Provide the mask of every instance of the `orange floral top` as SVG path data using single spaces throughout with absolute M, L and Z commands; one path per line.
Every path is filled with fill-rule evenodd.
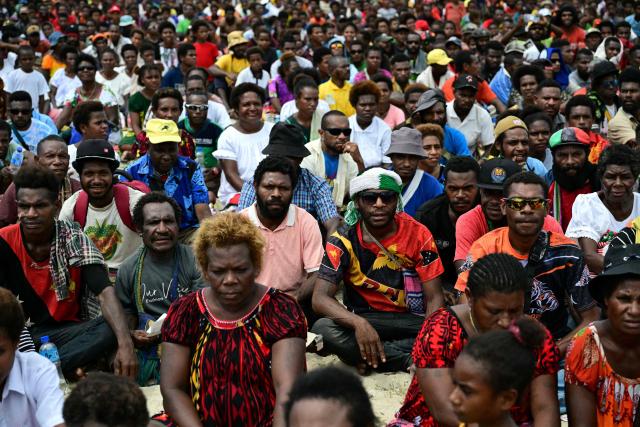
M 566 358 L 565 381 L 568 384 L 580 385 L 596 395 L 597 415 L 597 423 L 598 427 L 623 426 L 633 426 L 635 408 L 640 398 L 640 378 L 632 379 L 623 377 L 614 372 L 608 362 L 597 332 L 596 326 L 592 323 L 577 333 L 571 341 Z

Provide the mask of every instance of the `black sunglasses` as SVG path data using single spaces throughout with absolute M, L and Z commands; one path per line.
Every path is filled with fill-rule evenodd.
M 84 67 L 80 67 L 77 69 L 80 73 L 80 71 L 95 71 L 96 68 L 91 66 L 82 66 Z
M 384 204 L 388 204 L 393 203 L 397 201 L 397 193 L 393 191 L 374 192 L 371 191 L 367 192 L 363 192 L 359 194 L 360 200 L 369 205 L 374 205 L 380 199 Z
M 22 114 L 26 115 L 30 115 L 32 113 L 32 109 L 10 109 L 9 112 L 14 115 Z
M 351 134 L 352 130 L 349 128 L 328 128 L 324 130 L 333 136 L 337 137 L 343 134 L 348 138 Z

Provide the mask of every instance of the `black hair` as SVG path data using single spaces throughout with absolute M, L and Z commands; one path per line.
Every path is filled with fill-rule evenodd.
M 72 53 L 78 55 L 78 52 L 76 48 L 72 46 L 68 45 L 66 45 L 61 49 L 61 53 L 60 54 L 64 61 L 65 59 L 66 61 L 66 56 L 70 53 Z
M 539 185 L 542 190 L 543 198 L 547 197 L 548 190 L 547 186 L 545 182 L 541 177 L 536 174 L 532 172 L 526 171 L 518 172 L 506 179 L 503 185 L 503 193 L 504 197 L 508 197 L 512 185 L 517 183 L 526 184 Z
M 495 40 L 491 40 L 487 43 L 486 47 L 486 51 L 490 50 L 489 49 L 497 51 L 504 52 L 505 46 L 501 43 Z
M 144 86 L 142 80 L 147 72 L 154 70 L 161 74 L 162 73 L 160 65 L 155 63 L 153 64 L 145 64 L 138 69 L 137 73 L 138 77 L 137 76 L 138 85 L 140 86 Z
M 640 72 L 637 68 L 631 67 L 626 67 L 621 73 L 619 78 L 620 86 L 624 83 L 635 83 L 640 84 Z
M 571 4 L 566 3 L 562 5 L 556 15 L 554 22 L 554 24 L 561 27 L 563 26 L 561 17 L 563 12 L 568 11 L 572 13 L 572 25 L 577 25 L 579 21 L 578 14 L 576 8 Z
M 72 121 L 75 129 L 80 133 L 80 125 L 88 125 L 92 113 L 101 112 L 105 111 L 104 105 L 98 101 L 86 101 L 77 105 L 73 113 Z
M 288 83 L 290 78 L 291 87 L 296 85 L 294 84 L 300 79 L 305 78 L 309 78 L 315 82 L 318 87 L 321 83 L 321 79 L 318 71 L 314 68 L 308 67 L 310 68 L 299 68 L 290 73 L 288 77 Z M 334 58 L 344 58 L 342 57 L 331 57 Z
M 117 52 L 113 49 L 109 47 L 107 47 L 102 51 L 100 52 L 99 59 L 101 61 L 104 54 L 111 54 L 115 57 L 116 63 L 117 66 L 120 60 L 120 59 Z
M 625 166 L 629 167 L 634 177 L 637 178 L 640 174 L 640 154 L 626 145 L 610 145 L 602 152 L 597 165 L 597 171 L 599 179 L 601 180 L 606 170 L 606 167 L 610 165 Z
M 182 58 L 183 58 L 187 55 L 189 51 L 194 50 L 195 52 L 195 47 L 190 43 L 183 43 L 178 46 L 177 50 L 177 54 L 179 62 L 182 62 Z
M 348 409 L 347 418 L 353 427 L 374 427 L 376 420 L 368 394 L 359 377 L 349 371 L 331 366 L 312 371 L 298 378 L 294 383 L 289 393 L 289 398 L 285 405 L 285 417 L 287 425 L 290 425 L 290 417 L 292 409 L 297 402 L 307 399 L 319 399 L 336 401 Z
M 624 20 L 622 20 L 616 24 L 615 29 L 616 31 L 620 28 L 624 27 L 631 28 L 631 24 L 628 22 Z
M 41 147 L 45 142 L 50 141 L 55 141 L 64 144 L 66 148 L 66 142 L 63 137 L 60 136 L 56 134 L 51 134 L 47 136 L 46 136 L 39 141 L 36 147 L 36 155 L 40 155 L 42 151 L 41 152 Z
M 415 83 L 408 85 L 404 92 L 404 99 L 405 103 L 408 101 L 410 96 L 415 93 L 419 93 L 421 94 L 425 92 L 428 88 L 427 86 L 420 83 Z
M 174 212 L 176 221 L 179 225 L 182 217 L 182 211 L 180 207 L 174 199 L 174 198 L 167 196 L 165 193 L 156 191 L 143 195 L 134 206 L 132 219 L 134 224 L 138 230 L 142 230 L 144 223 L 143 209 L 145 205 L 152 203 L 166 203 L 170 204 Z
M 470 51 L 466 50 L 460 50 L 456 55 L 454 59 L 454 66 L 457 73 L 461 73 L 464 72 L 464 65 L 468 65 L 472 63 L 474 53 Z
M 138 48 L 135 45 L 131 44 L 126 44 L 124 45 L 123 45 L 120 51 L 121 55 L 124 56 L 124 53 L 128 51 L 133 51 L 137 56 L 138 52 Z
M 318 66 L 322 61 L 323 57 L 332 54 L 330 49 L 326 47 L 322 46 L 321 47 L 315 50 L 313 54 L 312 62 L 314 66 Z
M 278 172 L 290 176 L 292 190 L 297 186 L 298 174 L 296 167 L 285 157 L 273 155 L 269 155 L 259 163 L 254 174 L 254 186 L 258 187 L 265 173 L 270 172 Z
M 394 55 L 393 55 L 390 60 L 391 65 L 395 65 L 396 63 L 403 62 L 410 62 L 410 58 L 405 54 L 403 53 L 399 53 Z
M 523 77 L 529 75 L 534 76 L 537 83 L 540 84 L 544 79 L 544 74 L 542 70 L 538 67 L 531 65 L 522 65 L 515 71 L 512 77 L 512 82 L 514 87 L 518 92 L 520 89 L 520 82 Z
M 370 52 L 374 52 L 375 51 L 380 53 L 382 57 L 384 54 L 382 48 L 376 45 L 371 45 L 373 46 L 369 46 L 366 51 L 365 58 L 367 58 Z
M 158 26 L 158 27 L 157 31 L 159 35 L 162 35 L 163 30 L 168 28 L 172 30 L 175 34 L 176 30 L 174 24 L 168 21 L 162 21 Z
M 557 39 L 553 41 L 550 46 L 552 48 L 560 48 L 566 46 L 570 46 L 570 42 L 568 40 L 564 39 Z
M 141 44 L 139 52 L 140 52 L 141 56 L 143 52 L 152 51 L 156 52 L 155 51 L 155 48 L 153 44 L 147 41 L 143 41 Z
M 521 52 L 509 52 L 504 55 L 504 57 L 503 62 L 505 66 L 510 67 L 514 65 L 518 59 L 522 59 L 523 55 Z
M 483 366 L 483 376 L 495 393 L 516 389 L 519 398 L 531 381 L 534 375 L 537 358 L 537 352 L 546 338 L 545 329 L 536 321 L 526 317 L 521 317 L 512 324 L 509 329 L 492 330 L 483 334 L 473 337 L 463 349 L 460 355 L 472 358 Z
M 240 101 L 241 96 L 247 93 L 252 92 L 257 94 L 261 101 L 263 105 L 266 100 L 266 95 L 264 90 L 259 86 L 253 83 L 241 83 L 233 88 L 230 95 L 229 102 L 229 106 L 234 109 L 238 109 Z
M 294 81 L 294 88 L 293 93 L 296 98 L 302 93 L 303 88 L 312 88 L 317 90 L 318 86 L 316 82 L 310 77 L 303 74 L 298 74 L 296 79 Z
M 166 87 L 162 88 L 155 92 L 152 98 L 151 105 L 153 111 L 157 111 L 158 106 L 161 99 L 167 98 L 171 98 L 175 99 L 178 103 L 180 107 L 182 107 L 183 101 L 182 95 L 178 90 L 173 88 Z
M 0 287 L 0 336 L 5 335 L 13 344 L 18 343 L 25 324 L 24 314 L 20 303 L 14 294 L 8 289 Z
M 595 105 L 587 95 L 577 95 L 570 98 L 570 100 L 566 103 L 565 108 L 565 117 L 568 119 L 570 115 L 573 108 L 580 106 L 588 107 L 590 109 L 592 117 L 595 117 Z
M 195 20 L 195 21 L 191 23 L 191 30 L 194 34 L 198 31 L 200 27 L 207 27 L 210 29 L 208 22 L 204 20 L 198 19 L 200 20 Z
M 326 127 L 326 122 L 328 118 L 338 116 L 343 117 L 347 117 L 342 111 L 336 110 L 331 110 L 323 115 L 321 121 L 321 129 L 325 129 Z
M 84 53 L 80 53 L 77 58 L 74 69 L 74 72 L 78 72 L 79 67 L 82 62 L 86 62 L 90 63 L 97 71 L 98 66 L 97 59 L 93 56 Z
M 15 102 L 28 102 L 32 105 L 32 99 L 29 93 L 25 91 L 21 90 L 17 90 L 19 91 L 12 92 L 9 96 L 8 102 L 10 103 Z
M 17 195 L 21 189 L 45 189 L 47 193 L 48 197 L 51 202 L 56 202 L 58 198 L 59 186 L 59 181 L 52 171 L 39 165 L 31 165 L 27 164 L 20 167 L 14 178 L 14 183 Z
M 87 378 L 80 381 L 71 392 L 63 407 L 63 417 L 67 427 L 81 427 L 90 422 L 111 426 L 132 427 L 146 427 L 149 421 L 149 415 L 146 404 L 146 398 L 135 382 L 125 377 L 99 372 L 93 372 Z
M 529 289 L 531 281 L 523 267 L 517 259 L 511 255 L 504 253 L 493 253 L 485 256 L 476 261 L 469 271 L 468 282 L 468 288 L 473 298 L 478 298 L 486 295 L 491 292 L 495 292 L 503 294 L 508 294 L 516 292 L 523 292 L 526 296 L 526 293 Z
M 561 87 L 559 83 L 552 79 L 545 79 L 540 82 L 539 82 L 537 90 L 538 94 L 543 88 L 551 87 L 556 88 L 562 91 Z
M 264 53 L 260 47 L 256 46 L 251 46 L 253 47 L 248 48 L 245 54 L 245 56 L 247 59 L 252 55 L 259 54 L 263 60 L 265 56 Z
M 371 77 L 371 80 L 375 83 L 384 82 L 387 86 L 390 91 L 393 91 L 393 84 L 391 79 L 385 75 L 381 73 L 378 73 Z
M 480 167 L 477 161 L 473 157 L 465 156 L 454 156 L 448 160 L 444 170 L 444 174 L 445 182 L 449 172 L 462 173 L 470 172 L 474 172 L 478 176 L 480 172 Z
M 586 48 L 581 48 L 583 49 L 579 49 L 576 54 L 576 58 L 581 55 L 584 56 L 594 57 L 593 56 L 594 54 L 590 49 Z
M 313 30 L 316 28 L 320 28 L 323 33 L 325 32 L 325 31 L 322 25 L 318 24 L 310 24 L 307 29 L 306 31 L 308 35 L 312 34 Z
M 9 137 L 11 137 L 11 133 L 12 131 L 11 126 L 7 121 L 0 119 L 0 131 L 4 131 L 8 133 L 9 135 Z
M 553 129 L 553 124 L 551 118 L 546 113 L 542 112 L 537 112 L 530 114 L 526 115 L 523 120 L 528 128 L 534 123 L 540 121 L 544 121 L 549 127 L 550 131 L 554 130 Z

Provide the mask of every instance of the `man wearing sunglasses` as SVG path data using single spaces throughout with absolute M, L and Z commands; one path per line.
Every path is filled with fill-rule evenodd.
M 608 132 L 608 123 L 615 116 L 620 105 L 619 100 L 616 94 L 618 89 L 618 70 L 612 62 L 605 60 L 594 65 L 591 74 L 591 89 L 587 94 L 594 104 L 596 108 L 594 120 L 595 124 L 599 125 L 600 133 L 606 137 Z
M 222 128 L 208 119 L 208 98 L 205 92 L 197 92 L 187 95 L 185 105 L 186 117 L 178 123 L 178 129 L 184 129 L 192 137 L 196 146 L 196 159 L 200 165 L 204 170 L 208 170 L 217 166 L 217 159 L 213 156 L 213 152 L 217 149 L 217 141 L 223 130 Z
M 17 91 L 9 95 L 8 114 L 12 131 L 12 141 L 20 145 L 25 149 L 34 153 L 36 152 L 38 142 L 48 135 L 58 135 L 58 130 L 39 120 L 32 117 L 32 102 L 31 97 L 26 91 Z
M 401 203 L 402 180 L 396 173 L 380 168 L 372 168 L 352 180 L 349 187 L 352 200 L 345 215 L 346 226 L 328 238 L 323 259 L 313 293 L 313 309 L 321 318 L 313 326 L 312 331 L 323 336 L 324 350 L 335 355 L 345 362 L 357 366 L 361 373 L 371 368 L 386 371 L 405 371 L 412 365 L 411 350 L 416 336 L 423 323 L 425 313 L 428 315 L 444 304 L 439 277 L 444 270 L 434 240 L 428 229 L 399 210 Z M 335 298 L 340 282 L 344 283 L 344 305 Z
M 348 202 L 349 182 L 364 170 L 364 164 L 357 145 L 350 141 L 351 130 L 349 126 L 348 118 L 341 111 L 333 110 L 324 115 L 321 122 L 321 129 L 319 129 L 320 138 L 309 142 L 305 146 L 311 154 L 303 159 L 300 167 L 307 169 L 315 175 L 325 180 L 331 189 L 334 202 L 340 211 L 345 209 Z
M 598 319 L 600 311 L 588 290 L 589 273 L 580 247 L 572 240 L 566 237 L 562 233 L 543 231 L 543 225 L 548 211 L 547 186 L 541 178 L 530 172 L 520 172 L 505 180 L 501 209 L 507 220 L 507 227 L 501 227 L 486 234 L 472 245 L 455 287 L 459 292 L 466 292 L 469 270 L 477 260 L 491 253 L 507 253 L 517 258 L 523 264 L 532 281 L 530 300 L 525 302 L 529 307 L 529 314 L 536 317 L 550 330 L 563 356 L 566 351 L 569 341 L 574 334 L 589 323 Z M 578 326 L 573 329 L 569 326 L 571 315 Z

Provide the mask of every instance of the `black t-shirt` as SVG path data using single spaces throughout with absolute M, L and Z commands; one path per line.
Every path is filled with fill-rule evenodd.
M 449 209 L 449 201 L 444 194 L 423 204 L 417 211 L 415 218 L 429 229 L 435 241 L 444 269 L 444 273 L 441 277 L 443 286 L 448 290 L 452 290 L 457 278 L 457 273 L 453 263 L 454 260 L 456 240 L 455 235 L 455 225 L 451 222 L 448 211 Z

